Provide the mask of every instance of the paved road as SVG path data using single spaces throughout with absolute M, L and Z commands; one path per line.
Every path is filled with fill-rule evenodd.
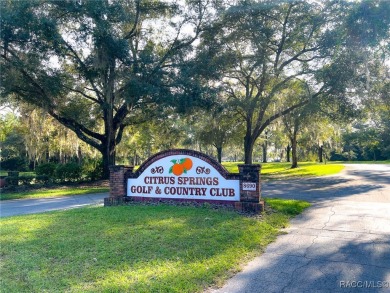
M 9 216 L 26 214 L 39 213 L 47 211 L 59 210 L 66 209 L 81 207 L 93 204 L 103 204 L 103 198 L 108 197 L 108 193 L 101 193 L 97 194 L 80 195 L 63 197 L 53 198 L 31 199 L 8 200 L 0 202 L 0 217 L 5 217 Z
M 286 230 L 287 234 L 279 236 L 275 242 L 268 246 L 265 252 L 245 266 L 243 270 L 227 282 L 224 287 L 209 292 L 279 292 L 390 292 L 390 165 L 376 165 L 348 165 L 340 175 L 321 178 L 272 182 L 264 185 L 262 196 L 309 200 L 313 205 L 292 221 L 290 227 Z

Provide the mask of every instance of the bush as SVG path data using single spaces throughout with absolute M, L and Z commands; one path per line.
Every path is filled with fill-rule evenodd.
M 2 170 L 17 171 L 26 171 L 27 169 L 27 165 L 25 159 L 20 157 L 14 157 L 2 161 L 1 164 L 1 168 Z
M 65 164 L 59 164 L 55 170 L 55 178 L 63 182 L 66 181 L 76 181 L 80 179 L 81 178 L 82 170 L 80 165 L 76 163 L 69 163 Z
M 30 185 L 35 178 L 35 176 L 29 175 L 25 175 L 23 176 L 19 176 L 19 177 L 18 181 L 20 185 Z
M 54 177 L 55 172 L 57 165 L 58 164 L 52 163 L 45 163 L 38 166 L 35 171 L 38 176 L 45 175 L 52 178 Z
M 334 151 L 333 150 L 330 154 L 330 156 L 329 160 L 332 161 L 347 161 L 348 159 L 343 154 L 337 153 Z
M 5 178 L 7 185 L 15 186 L 22 185 L 28 185 L 32 184 L 36 177 L 37 176 L 31 175 L 24 175 L 22 176 L 9 176 Z
M 50 177 L 47 175 L 37 175 L 35 179 L 36 183 L 41 184 L 45 184 L 45 185 L 49 183 L 51 178 L 52 177 Z
M 6 182 L 7 185 L 16 186 L 18 185 L 19 177 L 20 176 L 9 176 L 5 178 Z
M 103 161 L 100 159 L 87 159 L 83 161 L 82 169 L 82 173 L 86 178 L 88 180 L 94 181 L 102 178 L 103 174 Z

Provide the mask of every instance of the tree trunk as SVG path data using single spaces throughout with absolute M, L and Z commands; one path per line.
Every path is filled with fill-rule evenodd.
M 262 143 L 262 162 L 265 163 L 267 162 L 267 143 L 266 141 L 263 145 Z
M 250 136 L 247 135 L 244 140 L 244 163 L 247 164 L 252 164 L 253 156 L 253 146 L 254 144 Z
M 222 147 L 217 147 L 217 158 L 219 163 L 222 163 Z
M 298 167 L 297 152 L 297 137 L 295 133 L 291 139 L 292 158 L 292 163 L 291 168 L 296 168 Z
M 290 156 L 291 148 L 289 144 L 288 145 L 286 149 L 287 154 L 286 152 L 287 162 L 290 162 Z
M 81 165 L 83 160 L 82 159 L 82 153 L 81 146 L 79 146 L 78 149 L 77 155 L 78 159 L 78 163 Z
M 323 161 L 323 146 L 321 146 L 323 145 L 319 146 L 318 153 L 319 162 L 322 163 Z
M 268 142 L 268 131 L 265 131 L 265 140 L 262 146 L 263 152 L 263 163 L 266 163 L 267 162 L 267 158 Z
M 109 141 L 105 141 L 104 143 L 105 145 L 101 151 L 103 160 L 103 179 L 108 179 L 109 177 L 109 167 L 113 165 L 115 165 L 115 141 L 113 140 Z

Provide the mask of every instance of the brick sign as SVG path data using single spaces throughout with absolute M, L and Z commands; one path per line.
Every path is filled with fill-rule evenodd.
M 134 172 L 134 166 L 110 166 L 110 196 L 104 199 L 104 206 L 110 206 L 123 204 L 132 201 L 162 201 L 166 200 L 193 201 L 206 201 L 218 204 L 231 205 L 237 210 L 245 212 L 259 212 L 264 210 L 264 202 L 261 198 L 260 179 L 260 172 L 261 166 L 256 164 L 248 164 L 238 165 L 239 173 L 229 173 L 224 167 L 211 157 L 196 151 L 179 149 L 160 152 L 151 157 Z
M 238 174 L 229 174 L 222 166 L 218 164 L 211 158 L 205 155 L 192 151 L 178 150 L 180 151 L 168 151 L 153 157 L 140 167 L 140 170 L 128 178 L 127 183 L 127 197 L 134 197 L 172 199 L 184 199 L 230 201 L 240 201 L 240 182 Z

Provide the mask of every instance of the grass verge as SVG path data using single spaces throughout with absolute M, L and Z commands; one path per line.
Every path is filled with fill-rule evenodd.
M 343 165 L 330 163 L 326 164 L 313 162 L 300 162 L 298 168 L 291 169 L 291 163 L 277 162 L 279 163 L 261 163 L 261 172 L 262 178 L 268 178 L 273 179 L 284 178 L 307 177 L 330 175 L 339 173 L 344 167 Z M 241 163 L 233 162 L 224 162 L 223 165 L 229 172 L 237 173 L 238 169 L 237 165 Z
M 197 292 L 215 284 L 219 285 L 239 269 L 243 262 L 261 253 L 267 245 L 275 239 L 281 229 L 288 224 L 288 220 L 310 204 L 304 202 L 269 199 L 266 201 L 276 212 L 265 215 L 262 219 L 248 218 L 231 211 L 206 208 L 182 207 L 163 205 L 152 206 L 136 205 L 106 208 L 98 207 L 83 208 L 72 210 L 6 218 L 0 220 L 1 233 L 0 238 L 1 273 L 0 285 L 3 292 L 193 292 Z
M 94 193 L 101 193 L 110 191 L 108 187 L 76 187 L 72 187 L 62 188 L 46 189 L 42 189 L 32 190 L 20 192 L 8 192 L 0 193 L 0 200 L 5 200 L 27 198 L 33 199 L 34 198 L 44 198 L 64 196 L 78 195 Z

